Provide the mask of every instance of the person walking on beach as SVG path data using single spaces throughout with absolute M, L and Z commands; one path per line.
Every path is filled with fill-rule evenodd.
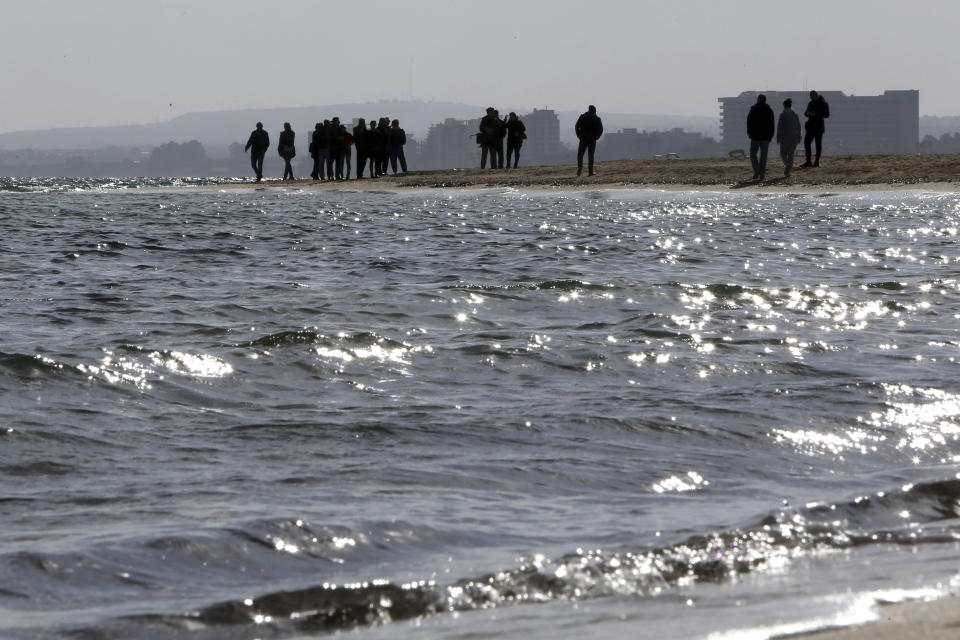
M 773 111 L 766 102 L 765 94 L 759 94 L 755 103 L 751 108 L 747 117 L 747 133 L 751 141 L 750 148 L 750 160 L 754 172 L 753 180 L 764 180 L 768 151 L 768 146 L 775 133 L 775 121 Z
M 406 143 L 406 138 L 405 131 L 399 125 L 399 121 L 394 119 L 387 133 L 388 143 L 388 153 L 392 171 L 396 176 L 398 160 L 403 173 L 407 173 L 407 166 L 403 147 Z
M 603 130 L 602 122 L 594 105 L 589 105 L 588 110 L 579 117 L 575 125 L 575 132 L 579 141 L 577 159 L 578 168 L 577 173 L 578 178 L 582 173 L 584 152 L 588 154 L 588 176 L 594 176 L 594 159 L 597 140 L 602 136 Z
M 825 119 L 830 117 L 829 106 L 823 97 L 811 89 L 810 94 L 810 101 L 804 114 L 807 119 L 805 125 L 806 133 L 804 138 L 805 160 L 803 167 L 818 167 L 821 156 L 823 135 L 825 131 Z M 811 165 L 811 141 L 816 143 L 816 153 L 814 161 Z
M 279 155 L 283 158 L 285 165 L 284 169 L 283 180 L 295 180 L 291 163 L 296 154 L 294 142 L 295 136 L 295 132 L 293 131 L 289 122 L 284 122 L 283 129 L 279 137 L 278 150 Z
M 263 163 L 265 154 L 270 145 L 269 137 L 268 133 L 264 130 L 262 122 L 257 122 L 255 129 L 251 133 L 245 146 L 244 151 L 251 150 L 251 164 L 256 176 L 256 182 L 261 182 L 263 175 Z
M 776 136 L 780 151 L 780 156 L 785 166 L 784 176 L 789 178 L 792 168 L 796 149 L 801 139 L 801 127 L 798 115 L 792 109 L 792 99 L 788 98 L 783 101 L 783 110 L 778 119 L 776 131 Z
M 506 123 L 507 137 L 506 168 L 510 168 L 511 157 L 513 157 L 513 168 L 517 168 L 520 153 L 520 149 L 526 136 L 524 123 L 518 117 L 515 112 L 510 112 Z
M 481 148 L 481 169 L 486 168 L 486 162 L 489 154 L 490 159 L 490 168 L 493 169 L 497 168 L 497 149 L 499 142 L 499 133 L 501 123 L 493 107 L 486 108 L 486 114 L 480 121 L 477 136 L 477 141 Z

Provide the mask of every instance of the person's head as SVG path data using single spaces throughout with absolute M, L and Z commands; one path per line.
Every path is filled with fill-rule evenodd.
M 334 117 L 331 122 L 334 126 L 338 126 L 340 125 L 340 121 L 339 117 Z
M 809 93 L 811 100 L 815 100 L 818 96 L 819 95 L 816 90 L 811 90 Z
M 263 126 L 262 122 L 257 122 L 256 125 L 256 129 L 260 130 L 261 128 L 262 130 Z
M 517 116 L 515 112 L 510 112 L 508 116 L 509 119 L 512 120 L 516 120 L 517 118 Z
M 596 114 L 597 109 L 596 108 L 594 105 L 589 105 L 588 108 L 588 112 L 592 114 Z
M 757 104 L 765 104 L 766 102 L 766 96 L 763 94 L 759 94 L 757 97 Z
M 394 119 L 391 124 L 393 128 L 399 128 L 399 121 L 398 119 Z
M 315 125 L 315 129 L 318 130 L 322 128 L 323 127 L 323 123 L 321 122 L 317 122 Z
M 783 102 L 783 106 L 788 109 L 792 107 L 792 99 L 790 98 L 786 98 Z
M 283 125 L 284 130 L 290 130 L 291 128 L 291 126 L 289 122 L 284 122 Z
M 366 122 L 364 118 L 358 118 L 357 122 L 357 126 L 361 127 L 365 127 L 366 126 Z
M 492 107 L 488 107 L 486 110 L 487 115 L 492 115 L 495 111 L 496 110 Z

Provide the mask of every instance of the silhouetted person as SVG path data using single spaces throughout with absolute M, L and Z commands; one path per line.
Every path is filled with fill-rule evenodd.
M 292 130 L 289 122 L 285 122 L 283 126 L 284 128 L 279 137 L 278 150 L 279 155 L 283 158 L 285 165 L 284 169 L 283 180 L 295 180 L 291 163 L 296 154 L 294 142 L 295 136 L 295 132 Z
M 381 175 L 380 168 L 380 158 L 382 151 L 386 146 L 386 142 L 383 130 L 381 129 L 380 124 L 376 118 L 372 118 L 369 122 L 368 134 L 370 159 L 370 173 L 371 177 L 378 177 Z
M 766 102 L 765 94 L 759 94 L 755 103 L 751 108 L 747 117 L 747 132 L 751 142 L 750 147 L 750 160 L 754 172 L 753 180 L 764 180 L 768 151 L 768 146 L 775 133 L 775 120 L 773 111 Z
M 332 177 L 337 180 L 342 180 L 343 173 L 344 143 L 345 128 L 340 122 L 339 117 L 334 117 L 331 121 L 328 131 L 328 142 L 329 154 L 327 165 L 327 169 L 328 179 Z
M 778 119 L 776 135 L 780 150 L 780 156 L 785 166 L 784 175 L 789 177 L 793 165 L 796 149 L 801 139 L 801 127 L 798 115 L 792 109 L 792 98 L 786 98 L 783 103 L 784 108 Z
M 344 179 L 349 180 L 351 176 L 352 156 L 352 147 L 354 143 L 354 138 L 350 130 L 347 129 L 345 125 L 340 125 L 343 129 L 343 155 Z
M 490 158 L 490 168 L 494 170 L 497 166 L 497 154 L 496 150 L 499 142 L 499 134 L 501 123 L 493 107 L 486 108 L 486 115 L 480 120 L 477 141 L 481 148 L 481 169 L 486 168 L 486 161 L 489 153 Z
M 378 134 L 376 141 L 375 153 L 377 168 L 377 175 L 380 176 L 386 175 L 387 171 L 388 161 L 389 133 L 389 119 L 385 117 L 381 117 L 378 122 L 377 130 Z
M 391 166 L 393 173 L 396 175 L 398 160 L 403 173 L 407 173 L 407 166 L 403 147 L 406 143 L 406 138 L 405 131 L 399 125 L 399 121 L 394 119 L 387 133 L 388 143 L 388 153 Z
M 269 137 L 268 133 L 264 130 L 262 122 L 257 122 L 255 130 L 252 131 L 245 146 L 244 151 L 251 150 L 251 166 L 255 173 L 257 182 L 261 182 L 263 175 L 263 163 L 265 154 L 270 145 Z
M 588 176 L 594 176 L 594 159 L 597 140 L 603 135 L 603 125 L 594 105 L 590 105 L 587 112 L 581 114 L 575 125 L 575 132 L 579 141 L 577 157 L 578 168 L 577 173 L 578 178 L 582 174 L 584 153 L 587 152 L 588 158 Z
M 805 125 L 806 133 L 804 138 L 805 160 L 804 167 L 818 167 L 822 149 L 822 140 L 825 129 L 825 124 L 824 120 L 830 116 L 829 107 L 824 98 L 812 89 L 809 94 L 811 98 L 804 115 L 807 119 Z M 811 165 L 811 142 L 815 142 L 816 146 L 815 160 Z
M 502 169 L 504 166 L 504 141 L 507 134 L 506 123 L 506 119 L 500 119 L 498 110 L 494 110 L 494 116 L 497 118 L 498 124 L 496 148 L 497 168 Z
M 511 157 L 513 157 L 513 168 L 517 168 L 521 147 L 524 139 L 526 139 L 525 126 L 523 122 L 519 119 L 515 112 L 510 112 L 505 126 L 507 131 L 507 139 L 506 168 L 510 168 Z
M 365 119 L 359 118 L 356 125 L 353 130 L 353 135 L 356 152 L 357 161 L 356 176 L 357 179 L 362 179 L 369 157 L 369 139 L 367 127 Z
M 325 152 L 326 150 L 326 131 L 322 122 L 318 122 L 315 126 L 309 147 L 310 154 L 313 159 L 313 170 L 310 177 L 315 180 L 323 179 L 326 157 L 326 152 L 322 158 L 320 152 L 321 142 Z

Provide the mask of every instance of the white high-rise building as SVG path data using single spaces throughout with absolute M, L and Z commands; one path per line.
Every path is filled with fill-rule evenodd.
M 917 154 L 919 139 L 919 90 L 888 90 L 878 96 L 852 96 L 839 91 L 818 91 L 828 103 L 831 116 L 825 121 L 826 127 L 823 144 L 825 154 Z M 749 143 L 746 130 L 746 120 L 749 109 L 755 103 L 758 94 L 763 93 L 777 118 L 782 110 L 782 103 L 788 97 L 793 100 L 793 109 L 804 123 L 804 112 L 809 101 L 809 91 L 746 91 L 735 97 L 720 97 L 721 139 L 728 150 L 749 149 Z

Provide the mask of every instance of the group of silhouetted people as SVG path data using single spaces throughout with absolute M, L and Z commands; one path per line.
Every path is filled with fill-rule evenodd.
M 791 173 L 796 149 L 801 139 L 801 129 L 798 114 L 792 110 L 792 99 L 788 98 L 783 102 L 783 110 L 775 126 L 773 109 L 767 104 L 765 94 L 759 94 L 747 117 L 747 132 L 750 139 L 750 158 L 755 180 L 764 180 L 769 144 L 775 135 L 780 148 L 780 155 L 784 165 L 784 175 L 788 177 Z M 822 150 L 822 140 L 825 129 L 825 121 L 830 115 L 829 106 L 825 99 L 815 91 L 810 91 L 810 100 L 804 114 L 807 119 L 805 125 L 806 132 L 803 138 L 805 153 L 805 162 L 801 167 L 819 167 Z M 811 162 L 812 142 L 816 149 L 814 160 Z
M 395 175 L 398 171 L 398 164 L 404 174 L 408 170 L 403 146 L 407 143 L 405 131 L 399 126 L 399 120 L 386 118 L 371 119 L 369 125 L 361 118 L 351 132 L 340 121 L 337 116 L 329 120 L 316 123 L 309 145 L 309 152 L 313 160 L 313 167 L 310 177 L 315 180 L 342 180 L 351 178 L 352 147 L 356 148 L 357 161 L 356 178 L 361 180 L 368 165 L 370 178 L 386 175 L 389 165 Z M 269 136 L 259 121 L 244 147 L 251 152 L 251 164 L 258 183 L 263 179 L 263 159 L 270 146 Z M 294 180 L 292 161 L 296 155 L 295 134 L 289 122 L 285 122 L 278 143 L 277 152 L 284 161 L 283 180 Z
M 360 117 L 351 133 L 339 119 L 335 118 L 316 123 L 309 146 L 309 152 L 314 162 L 310 177 L 315 180 L 342 180 L 351 178 L 352 148 L 356 149 L 356 179 L 362 179 L 368 166 L 370 178 L 386 175 L 389 167 L 396 174 L 399 168 L 404 174 L 408 171 L 404 150 L 406 135 L 396 119 L 382 118 L 366 121 Z M 481 168 L 486 168 L 488 158 L 492 169 L 512 168 L 517 168 L 523 143 L 527 137 L 525 125 L 513 111 L 502 120 L 497 110 L 490 106 L 480 121 L 476 138 L 481 150 Z M 574 127 L 579 142 L 577 156 L 577 177 L 582 175 L 584 154 L 588 158 L 588 176 L 594 176 L 594 159 L 597 141 L 603 135 L 603 126 L 595 106 L 590 105 L 587 112 L 581 114 Z M 258 183 L 263 179 L 263 159 L 270 146 L 270 138 L 259 121 L 243 149 L 251 152 L 251 164 Z M 284 162 L 283 180 L 294 180 L 292 161 L 296 155 L 295 134 L 289 122 L 284 122 L 277 149 Z
M 485 116 L 481 118 L 476 136 L 477 142 L 481 149 L 480 168 L 486 168 L 488 156 L 491 169 L 504 169 L 504 140 L 506 140 L 506 169 L 511 168 L 511 157 L 513 161 L 513 169 L 518 167 L 521 146 L 527 137 L 525 125 L 513 111 L 503 120 L 494 107 L 487 107 Z M 594 105 L 590 105 L 587 112 L 580 115 L 575 126 L 575 132 L 579 141 L 577 154 L 578 176 L 582 175 L 584 154 L 588 155 L 588 176 L 594 176 L 594 159 L 597 140 L 603 135 L 603 125 Z
M 525 125 L 514 112 L 510 112 L 507 118 L 500 119 L 498 111 L 492 107 L 487 107 L 485 116 L 480 120 L 479 129 L 476 135 L 477 144 L 481 147 L 481 169 L 486 168 L 488 155 L 491 169 L 504 168 L 504 143 L 506 139 L 506 169 L 510 168 L 511 158 L 513 158 L 513 168 L 517 168 L 523 140 L 527 138 Z

